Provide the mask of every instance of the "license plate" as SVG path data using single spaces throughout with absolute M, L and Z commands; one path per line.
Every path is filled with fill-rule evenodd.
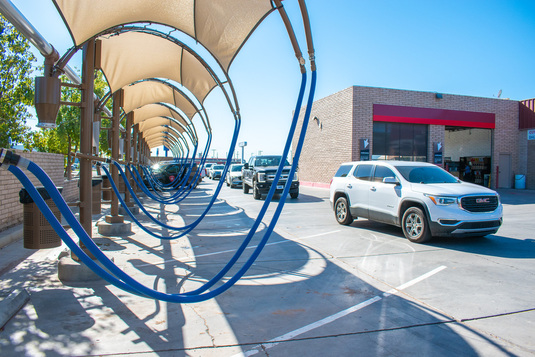
M 284 185 L 277 185 L 277 189 L 280 190 L 284 189 Z

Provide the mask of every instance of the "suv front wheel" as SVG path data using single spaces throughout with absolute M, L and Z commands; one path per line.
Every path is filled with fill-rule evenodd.
M 427 241 L 431 238 L 431 234 L 426 216 L 424 212 L 420 208 L 416 207 L 410 207 L 404 212 L 402 220 L 402 229 L 405 236 L 409 241 L 416 243 L 422 243 Z
M 340 197 L 336 200 L 335 205 L 334 211 L 335 213 L 335 217 L 338 223 L 343 225 L 347 225 L 351 224 L 354 220 L 349 210 L 348 202 L 346 198 L 342 196 L 343 197 Z
M 256 201 L 257 200 L 261 199 L 261 195 L 258 189 L 256 182 L 253 182 L 253 197 Z

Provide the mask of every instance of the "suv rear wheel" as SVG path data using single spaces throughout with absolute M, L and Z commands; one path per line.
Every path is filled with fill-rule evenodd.
M 404 212 L 402 220 L 402 229 L 405 236 L 409 241 L 416 243 L 422 243 L 427 241 L 431 238 L 431 234 L 426 216 L 424 212 L 420 208 L 416 207 L 410 207 Z
M 343 197 L 340 197 L 336 200 L 335 205 L 334 211 L 335 213 L 335 217 L 338 223 L 343 225 L 347 225 L 351 224 L 354 220 L 349 210 L 348 202 L 346 198 L 342 196 Z

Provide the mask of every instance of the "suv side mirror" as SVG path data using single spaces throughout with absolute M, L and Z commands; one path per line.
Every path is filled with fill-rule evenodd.
M 249 164 L 248 163 L 244 163 L 243 168 L 245 169 L 249 169 Z
M 383 183 L 390 184 L 399 185 L 399 182 L 396 177 L 386 177 L 383 179 Z

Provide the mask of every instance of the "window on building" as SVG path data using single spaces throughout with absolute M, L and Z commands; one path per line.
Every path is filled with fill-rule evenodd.
M 373 153 L 372 158 L 375 160 L 392 160 L 415 161 L 420 161 L 427 162 L 428 125 L 399 123 L 381 122 L 374 122 L 373 129 Z

